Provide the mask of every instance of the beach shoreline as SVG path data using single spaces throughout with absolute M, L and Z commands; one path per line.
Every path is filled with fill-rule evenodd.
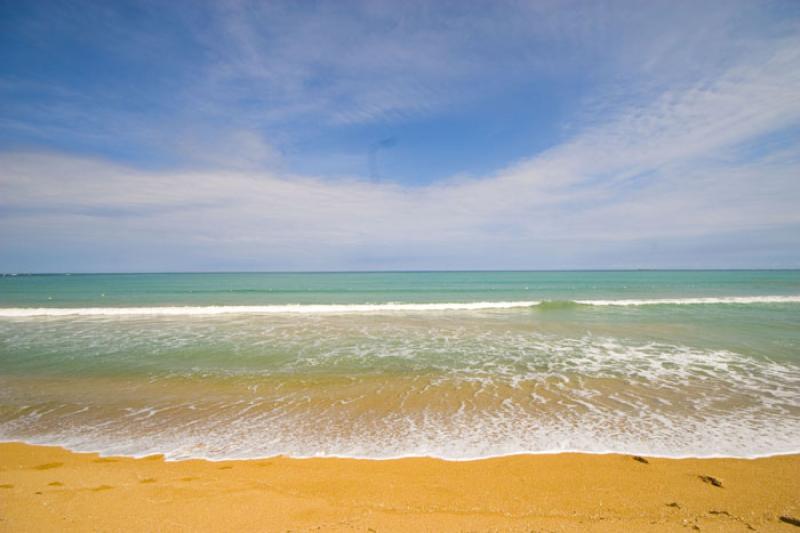
M 325 458 L 299 459 L 280 457 L 258 460 L 208 461 L 204 460 L 166 461 L 161 455 L 142 458 L 104 457 L 91 453 L 74 453 L 62 448 L 3 442 L 0 446 L 0 529 L 9 531 L 100 530 L 331 531 L 618 531 L 623 528 L 638 531 L 794 531 L 791 521 L 800 518 L 800 454 L 753 459 L 672 459 L 567 453 L 547 455 L 520 455 L 465 461 L 418 458 L 382 460 Z

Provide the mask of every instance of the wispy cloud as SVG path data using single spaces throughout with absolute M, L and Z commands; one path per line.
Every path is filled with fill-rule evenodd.
M 103 137 L 130 127 L 133 150 L 151 142 L 180 157 L 183 163 L 155 170 L 88 150 L 7 149 L 0 154 L 0 265 L 3 270 L 365 269 L 372 268 L 519 268 L 800 266 L 800 39 L 791 20 L 765 36 L 740 19 L 754 8 L 693 10 L 688 6 L 606 9 L 584 4 L 486 6 L 485 17 L 466 16 L 458 7 L 430 14 L 430 4 L 363 4 L 353 13 L 331 3 L 301 11 L 295 6 L 231 2 L 217 6 L 208 33 L 198 34 L 194 22 L 185 22 L 204 57 L 196 63 L 198 83 L 180 83 L 164 127 L 149 114 L 119 112 L 115 105 L 99 109 L 96 118 L 82 97 L 65 93 L 39 115 L 20 103 L 9 119 L 20 127 L 68 129 L 66 122 L 88 120 L 80 132 Z M 470 85 L 487 82 L 488 91 L 503 91 L 536 71 L 538 76 L 572 76 L 578 66 L 597 82 L 570 114 L 571 122 L 548 149 L 481 176 L 444 176 L 428 185 L 294 173 L 282 160 L 282 148 L 310 128 L 347 128 L 346 124 L 404 120 L 411 116 L 436 113 L 482 94 Z M 537 52 L 537 47 L 561 52 L 554 59 Z M 601 45 L 608 49 L 598 55 L 586 51 Z M 657 14 L 671 20 L 659 26 Z M 627 30 L 617 36 L 608 27 Z
M 800 227 L 798 164 L 798 144 L 741 163 L 729 151 L 741 143 L 800 123 L 800 42 L 787 40 L 757 64 L 737 65 L 711 83 L 661 95 L 648 105 L 629 107 L 606 124 L 592 127 L 558 147 L 486 178 L 463 181 L 455 180 L 420 188 L 355 180 L 343 181 L 255 172 L 144 172 L 103 162 L 37 153 L 2 155 L 4 263 L 14 264 L 14 248 L 27 245 L 24 235 L 43 245 L 53 241 L 93 243 L 114 256 L 121 246 L 146 249 L 153 243 L 191 249 L 210 258 L 222 253 L 231 259 L 231 266 L 295 267 L 309 261 L 309 266 L 353 267 L 352 258 L 370 254 L 377 263 L 382 253 L 407 253 L 409 263 L 435 267 L 443 254 L 459 264 L 499 268 L 509 256 L 514 265 L 549 266 L 551 257 L 582 264 L 601 249 L 649 240 L 698 239 L 738 232 Z M 584 246 L 583 255 L 572 248 Z
M 86 151 L 115 152 L 110 139 L 135 145 L 139 152 L 165 161 L 192 164 L 194 152 L 181 149 L 188 131 L 204 137 L 249 134 L 274 147 L 294 147 L 319 128 L 398 121 L 440 114 L 536 80 L 592 86 L 585 106 L 576 106 L 575 120 L 586 120 L 587 110 L 604 115 L 616 113 L 618 101 L 649 97 L 656 91 L 728 68 L 731 56 L 748 54 L 752 43 L 764 41 L 762 25 L 752 23 L 766 11 L 746 2 L 726 2 L 699 9 L 692 3 L 618 3 L 607 5 L 588 2 L 480 2 L 472 5 L 420 2 L 287 3 L 230 1 L 184 7 L 145 3 L 123 6 L 87 4 L 70 10 L 58 5 L 30 5 L 27 16 L 6 16 L 8 40 L 18 38 L 29 51 L 25 68 L 4 71 L 0 88 L 6 104 L 2 115 L 8 128 L 29 139 L 59 144 L 66 135 Z M 778 23 L 774 16 L 769 20 L 773 37 L 792 30 L 790 22 Z M 38 83 L 38 97 L 18 84 Z

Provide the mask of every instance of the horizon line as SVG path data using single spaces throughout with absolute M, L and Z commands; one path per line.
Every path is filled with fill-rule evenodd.
M 605 268 L 583 269 L 457 269 L 453 270 L 439 269 L 401 270 L 396 269 L 378 270 L 218 270 L 176 271 L 113 271 L 35 272 L 0 272 L 0 277 L 35 276 L 103 275 L 142 275 L 183 274 L 371 274 L 436 273 L 540 273 L 591 272 L 743 272 L 768 271 L 773 272 L 788 271 L 800 271 L 799 267 L 776 267 L 718 268 Z

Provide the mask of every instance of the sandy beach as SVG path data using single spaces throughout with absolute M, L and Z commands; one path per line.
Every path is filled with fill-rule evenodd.
M 0 533 L 35 532 L 435 532 L 800 532 L 800 0 L 676 2 L 357 0 L 328 1 L 242 0 L 163 2 L 148 0 L 0 1 Z
M 60 448 L 8 443 L 0 445 L 0 529 L 7 531 L 187 531 L 549 531 L 795 531 L 800 517 L 800 455 L 753 459 L 667 459 L 585 454 L 527 455 L 459 462 L 422 458 L 383 460 L 274 458 L 261 460 L 212 462 L 200 460 L 166 462 L 159 456 L 136 459 L 73 453 Z

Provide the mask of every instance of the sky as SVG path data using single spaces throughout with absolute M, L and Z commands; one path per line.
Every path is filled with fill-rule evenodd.
M 428 1 L 181 1 L 93 2 L 0 0 L 0 272 L 47 272 L 701 268 L 800 268 L 800 2 L 794 1 Z

